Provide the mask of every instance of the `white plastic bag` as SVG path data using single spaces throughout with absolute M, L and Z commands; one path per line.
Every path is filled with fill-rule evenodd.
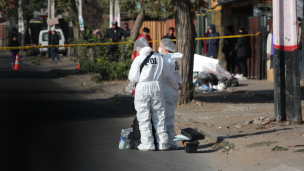
M 129 136 L 132 131 L 133 133 L 133 129 L 131 128 L 127 128 L 129 129 L 122 129 L 119 143 L 119 149 L 129 149 L 130 147 L 130 141 Z
M 202 63 L 200 69 L 199 74 L 198 74 L 200 79 L 203 79 L 207 77 L 207 74 L 212 74 L 216 76 L 218 80 L 221 80 L 223 78 L 227 78 L 228 80 L 232 77 L 230 73 L 224 69 L 218 64 L 210 63 L 204 63 L 203 65 Z
M 135 85 L 131 82 L 130 82 L 125 89 L 125 92 L 130 93 L 132 93 L 132 90 L 135 90 Z
M 217 90 L 221 92 L 225 90 L 226 89 L 226 85 L 224 83 L 220 83 L 219 85 L 218 83 Z

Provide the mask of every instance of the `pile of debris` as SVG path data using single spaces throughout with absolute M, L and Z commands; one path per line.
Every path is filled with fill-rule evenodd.
M 223 91 L 228 87 L 235 87 L 239 85 L 238 80 L 238 79 L 233 77 L 230 73 L 221 67 L 218 60 L 198 55 L 195 54 L 194 59 L 194 73 L 198 73 L 194 77 L 193 84 L 196 86 L 195 89 L 196 92 L 201 92 L 205 93 L 210 92 L 219 91 L 219 92 Z
M 270 124 L 268 123 L 274 122 L 277 120 L 273 117 L 265 116 L 261 117 L 258 117 L 253 120 L 249 120 L 245 122 L 245 125 L 251 124 L 252 123 L 258 125 L 262 124 L 263 125 Z

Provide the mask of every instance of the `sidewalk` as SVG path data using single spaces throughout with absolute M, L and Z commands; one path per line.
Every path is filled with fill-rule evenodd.
M 203 132 L 209 137 L 208 142 L 211 139 L 218 143 L 212 144 L 213 148 L 219 144 L 224 144 L 223 142 L 230 144 L 219 150 L 219 155 L 223 155 L 223 158 L 229 162 L 230 170 L 237 170 L 241 167 L 244 167 L 244 170 L 266 170 L 270 169 L 279 170 L 287 167 L 291 170 L 304 170 L 304 166 L 303 162 L 304 158 L 304 125 L 294 125 L 288 122 L 279 123 L 273 122 L 263 125 L 261 122 L 257 124 L 248 122 L 253 122 L 254 120 L 266 117 L 270 118 L 274 117 L 273 90 L 273 83 L 265 81 L 250 80 L 248 81 L 240 81 L 240 86 L 229 88 L 224 92 L 205 94 L 195 94 L 194 99 L 191 103 L 181 106 L 176 109 L 176 132 L 183 128 L 190 127 L 195 128 Z M 286 148 L 288 151 L 271 151 L 276 146 Z M 230 145 L 235 147 L 230 149 Z M 295 152 L 293 151 L 303 151 L 301 152 Z M 285 159 L 288 155 L 288 160 Z M 284 165 L 279 164 L 284 163 Z

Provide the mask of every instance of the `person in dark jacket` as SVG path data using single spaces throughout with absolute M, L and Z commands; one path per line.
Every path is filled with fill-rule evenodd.
M 20 43 L 18 42 L 17 37 L 18 36 L 14 35 L 12 40 L 10 41 L 9 46 L 10 47 L 16 47 L 20 46 Z M 16 57 L 16 56 L 19 52 L 19 50 L 10 50 L 13 61 L 12 64 L 12 68 L 14 68 Z
M 206 43 L 208 46 L 208 54 L 207 56 L 211 58 L 217 59 L 219 46 L 219 39 L 207 39 Z M 216 33 L 216 29 L 214 24 L 210 24 L 212 25 L 209 25 L 209 30 L 208 30 L 210 34 L 209 33 L 208 37 L 219 37 L 220 35 L 217 31 Z
M 235 77 L 240 80 L 247 80 L 247 59 L 251 57 L 251 53 L 250 42 L 249 37 L 240 37 L 239 36 L 238 41 L 235 47 L 235 50 L 237 50 L 237 59 L 238 73 Z M 249 34 L 245 31 L 245 27 L 244 26 L 240 26 L 239 29 L 239 34 L 242 35 Z
M 106 32 L 104 36 L 104 39 L 110 40 L 112 42 L 120 42 L 122 39 L 124 35 L 124 30 L 116 25 L 118 24 L 117 21 L 113 21 L 112 24 L 112 28 L 106 30 Z M 114 45 L 110 46 L 109 45 L 109 49 L 106 55 L 107 56 L 115 56 L 115 58 L 118 57 L 118 53 L 119 48 L 117 44 Z
M 168 34 L 165 36 L 164 35 L 162 39 L 168 38 L 172 40 L 172 39 L 176 39 L 175 35 L 174 37 L 175 28 L 171 27 L 170 26 Z M 176 41 L 172 41 L 175 43 L 176 45 Z
M 59 36 L 55 30 L 52 31 L 51 41 L 51 45 L 59 45 L 59 38 L 60 40 Z M 57 57 L 57 62 L 60 63 L 58 51 L 58 48 L 56 47 L 52 47 L 50 52 L 51 54 L 52 59 L 52 63 L 56 63 L 56 61 L 54 59 L 54 52 Z
M 224 39 L 224 43 L 222 51 L 225 55 L 226 60 L 227 64 L 227 71 L 231 73 L 231 74 L 235 74 L 235 70 L 236 56 L 235 46 L 238 40 L 235 38 L 226 38 L 228 39 Z M 235 35 L 234 34 L 234 26 L 231 25 L 227 27 L 227 36 Z
M 129 28 L 128 23 L 124 23 L 124 26 L 123 30 L 124 28 L 124 33 L 123 38 L 127 38 L 131 36 L 131 30 Z

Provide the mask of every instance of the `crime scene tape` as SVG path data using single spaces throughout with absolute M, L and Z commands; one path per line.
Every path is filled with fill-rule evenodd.
M 109 45 L 126 44 L 133 44 L 136 42 L 110 42 L 108 43 L 97 43 L 79 44 L 73 44 L 57 45 L 39 46 L 28 46 L 10 47 L 0 47 L 0 50 L 13 50 L 30 49 L 46 48 L 61 47 L 70 47 L 87 46 L 94 46 Z M 259 32 L 255 34 L 237 35 L 229 36 L 214 37 L 211 37 L 195 38 L 195 40 L 215 39 L 219 39 L 234 38 L 245 37 L 252 36 L 256 36 L 260 35 L 260 32 Z M 150 43 L 161 42 L 161 40 L 156 40 L 154 41 L 147 41 Z M 176 39 L 171 39 L 172 41 L 176 41 Z

